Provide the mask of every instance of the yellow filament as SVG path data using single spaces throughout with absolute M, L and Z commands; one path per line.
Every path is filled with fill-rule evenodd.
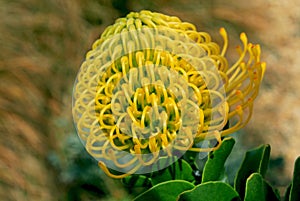
M 134 167 L 134 168 L 127 172 L 128 173 L 118 175 L 112 174 L 103 162 L 99 161 L 98 164 L 101 169 L 110 177 L 116 179 L 121 179 L 133 174 L 143 165 L 141 164 L 140 164 Z
M 247 50 L 247 43 L 248 45 L 247 41 L 248 41 L 247 37 L 245 33 L 241 33 L 240 38 L 243 44 L 243 51 L 242 51 L 240 56 L 239 58 L 233 66 L 231 67 L 230 68 L 227 72 L 227 75 L 231 74 L 232 71 L 236 70 L 236 69 L 242 61 L 244 58 L 246 54 Z
M 219 34 L 220 32 L 220 34 L 223 38 L 224 43 L 223 46 L 221 53 L 222 54 L 220 55 L 224 57 L 228 47 L 228 39 L 226 30 L 224 28 L 220 28 Z

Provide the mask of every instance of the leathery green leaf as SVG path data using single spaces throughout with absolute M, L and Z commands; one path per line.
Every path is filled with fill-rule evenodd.
M 159 172 L 154 174 L 151 178 L 151 182 L 153 186 L 159 183 L 170 180 L 185 180 L 191 182 L 194 180 L 193 174 L 193 170 L 191 167 L 185 160 L 180 159 L 165 169 L 160 171 Z
M 289 198 L 289 201 L 300 201 L 300 157 L 298 157 L 295 162 L 293 177 L 292 183 L 291 186 Z
M 183 192 L 191 189 L 195 187 L 192 183 L 182 180 L 172 180 L 170 181 L 164 182 L 154 186 L 140 195 L 133 200 L 136 201 L 175 201 L 179 195 Z
M 230 138 L 225 138 L 222 142 L 222 144 L 219 149 L 216 150 L 210 153 L 209 154 L 208 159 L 204 167 L 202 179 L 202 184 L 203 182 L 214 181 L 219 181 L 223 180 L 225 172 L 225 168 L 224 165 L 228 156 L 229 156 L 235 143 L 235 141 L 233 138 L 229 137 Z
M 208 182 L 197 185 L 194 189 L 187 191 L 186 191 L 179 195 L 178 201 L 236 201 L 240 200 L 238 193 L 228 184 L 223 182 L 217 181 L 210 181 L 212 182 Z
M 239 170 L 236 175 L 235 180 L 234 186 L 236 190 L 239 194 L 242 199 L 244 198 L 245 193 L 246 181 L 249 176 L 253 173 L 260 173 L 263 178 L 267 170 L 270 154 L 270 146 L 268 145 L 263 145 L 251 150 L 247 151 L 245 155 L 244 159 Z
M 259 173 L 253 173 L 247 180 L 246 184 L 246 188 L 245 197 L 244 201 L 266 201 L 270 200 L 275 201 L 280 201 L 280 197 L 273 189 L 264 179 Z

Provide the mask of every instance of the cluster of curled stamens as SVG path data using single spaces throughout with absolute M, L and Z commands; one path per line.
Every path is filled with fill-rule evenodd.
M 119 178 L 136 173 L 146 173 L 161 169 L 171 164 L 174 160 L 166 160 L 163 166 L 160 160 L 175 157 L 179 158 L 187 151 L 208 152 L 218 148 L 221 143 L 221 138 L 242 128 L 250 119 L 252 112 L 253 102 L 258 93 L 260 83 L 264 74 L 265 64 L 260 62 L 260 46 L 248 43 L 246 35 L 242 33 L 240 37 L 244 47 L 238 47 L 240 58 L 230 67 L 225 56 L 228 43 L 227 35 L 225 29 L 221 28 L 220 33 L 224 40 L 223 48 L 211 41 L 209 34 L 197 31 L 194 25 L 181 21 L 177 18 L 147 11 L 142 11 L 138 13 L 129 13 L 126 18 L 118 19 L 115 24 L 107 28 L 88 54 L 80 69 L 75 83 L 73 97 L 73 116 L 79 136 L 84 143 L 88 152 L 99 161 L 99 166 L 111 177 Z M 109 169 L 125 174 L 112 173 Z

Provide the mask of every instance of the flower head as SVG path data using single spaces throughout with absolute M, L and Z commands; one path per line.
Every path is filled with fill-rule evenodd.
M 221 137 L 234 132 L 246 125 L 250 118 L 252 113 L 253 102 L 257 95 L 265 69 L 265 63 L 260 63 L 260 46 L 249 43 L 244 32 L 240 36 L 243 46 L 238 48 L 239 58 L 234 64 L 229 65 L 225 55 L 228 44 L 227 34 L 224 28 L 219 29 L 224 41 L 222 48 L 216 43 L 212 41 L 208 33 L 197 31 L 194 25 L 180 20 L 176 17 L 172 17 L 148 11 L 142 11 L 138 13 L 133 12 L 118 20 L 106 29 L 87 54 L 78 74 L 74 89 L 73 114 L 78 133 L 85 145 L 88 152 L 99 161 L 100 167 L 109 175 L 116 178 L 136 173 L 145 173 L 161 169 L 175 161 L 167 159 L 174 157 L 180 158 L 187 150 L 199 152 L 207 152 L 218 148 L 221 142 Z M 107 167 L 125 173 L 121 175 L 112 174 Z

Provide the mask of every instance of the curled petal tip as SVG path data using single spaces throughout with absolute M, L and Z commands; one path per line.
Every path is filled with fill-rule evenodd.
M 241 116 L 243 115 L 243 107 L 240 105 L 239 104 L 236 108 L 236 112 Z
M 247 44 L 248 40 L 246 35 L 243 31 L 240 35 L 240 38 L 243 43 Z
M 262 74 L 261 79 L 263 79 L 266 69 L 266 62 L 262 62 L 261 65 L 262 70 Z
M 219 33 L 223 36 L 223 35 L 227 35 L 227 33 L 224 27 L 222 27 L 219 29 Z
M 224 43 L 223 48 L 221 54 L 223 57 L 225 55 L 228 45 L 228 40 L 227 33 L 225 29 L 226 28 L 221 27 L 223 28 L 220 28 L 219 32 L 222 37 L 223 37 Z

